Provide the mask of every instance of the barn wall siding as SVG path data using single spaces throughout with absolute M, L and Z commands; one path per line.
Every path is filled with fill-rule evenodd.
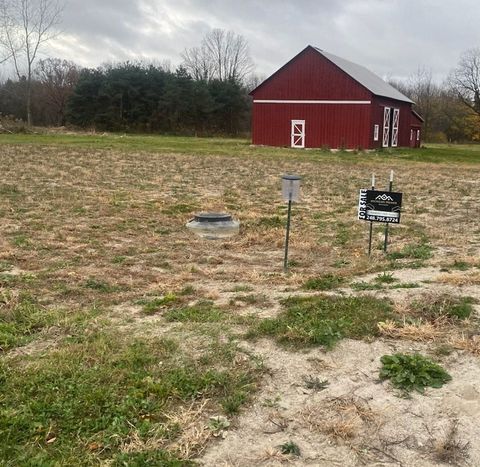
M 253 144 L 261 145 L 290 147 L 291 143 L 291 120 L 305 120 L 305 148 L 318 148 L 327 146 L 331 148 L 338 148 L 343 147 L 352 149 L 369 147 L 369 130 L 371 118 L 370 105 L 327 104 L 254 104 L 253 115 L 253 131 L 252 136 Z
M 377 95 L 372 101 L 372 133 L 370 143 L 372 148 L 378 148 L 382 147 L 383 113 L 385 107 L 396 108 L 400 109 L 399 122 L 399 128 L 398 147 L 408 147 L 410 143 L 410 127 L 412 119 L 411 104 L 405 102 L 384 98 Z M 380 124 L 380 136 L 379 141 L 373 141 L 373 124 Z

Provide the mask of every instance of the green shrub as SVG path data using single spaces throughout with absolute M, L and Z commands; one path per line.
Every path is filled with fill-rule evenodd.
M 398 354 L 381 356 L 382 367 L 380 371 L 380 379 L 384 380 L 389 379 L 394 387 L 407 392 L 414 390 L 423 393 L 426 387 L 440 388 L 446 383 L 451 380 L 451 377 L 442 367 L 419 354 L 407 355 L 409 354 Z

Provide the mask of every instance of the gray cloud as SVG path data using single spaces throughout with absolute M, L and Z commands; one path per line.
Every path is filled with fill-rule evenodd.
M 185 48 L 197 45 L 205 33 L 212 28 L 230 29 L 244 36 L 249 42 L 252 56 L 257 66 L 257 73 L 268 76 L 307 45 L 311 44 L 366 66 L 380 75 L 398 78 L 406 78 L 420 68 L 430 68 L 437 80 L 442 80 L 456 63 L 463 50 L 480 45 L 478 30 L 480 11 L 476 0 L 438 1 L 424 0 L 245 0 L 241 2 L 228 0 L 70 0 L 65 8 L 62 27 L 64 32 L 49 47 L 48 53 L 58 55 L 88 66 L 97 66 L 103 62 L 140 59 L 151 60 L 169 60 L 174 64 L 180 63 L 180 54 Z

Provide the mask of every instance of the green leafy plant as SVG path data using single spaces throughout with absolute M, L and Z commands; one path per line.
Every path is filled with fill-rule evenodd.
M 300 449 L 298 445 L 292 441 L 288 441 L 279 446 L 279 448 L 282 454 L 287 454 L 294 455 L 298 457 L 301 453 Z
M 393 355 L 385 355 L 381 357 L 382 367 L 380 371 L 380 379 L 383 380 L 389 379 L 394 387 L 402 390 L 408 393 L 414 390 L 423 394 L 425 387 L 439 388 L 452 379 L 451 377 L 442 367 L 419 354 L 413 354 L 411 355 L 398 353 Z
M 212 432 L 217 433 L 222 431 L 230 427 L 230 422 L 226 417 L 222 416 L 212 416 L 209 420 L 208 427 Z
M 378 275 L 375 279 L 376 282 L 380 283 L 384 283 L 388 284 L 396 281 L 397 279 L 390 273 L 385 272 L 383 273 Z

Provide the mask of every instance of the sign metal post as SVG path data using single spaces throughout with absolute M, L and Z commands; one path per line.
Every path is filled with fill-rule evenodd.
M 384 246 L 383 250 L 386 254 L 387 250 L 388 242 L 389 226 L 389 223 L 386 223 L 385 227 L 385 231 Z M 388 191 L 391 192 L 392 192 L 393 188 L 393 184 L 394 172 L 392 169 L 390 173 L 389 187 Z
M 286 233 L 285 245 L 284 264 L 284 273 L 288 272 L 288 256 L 289 242 L 291 219 L 291 210 L 293 202 L 298 202 L 300 197 L 300 183 L 301 177 L 294 175 L 282 175 L 282 196 L 284 201 L 288 202 L 287 220 Z
M 358 219 L 370 222 L 369 230 L 368 253 L 369 257 L 372 251 L 373 229 L 373 222 L 385 223 L 385 236 L 383 250 L 386 253 L 388 245 L 389 223 L 397 224 L 400 223 L 401 214 L 402 198 L 403 194 L 399 192 L 393 192 L 393 185 L 394 173 L 392 169 L 390 176 L 388 191 L 375 190 L 375 174 L 372 174 L 372 189 L 361 189 L 359 194 L 358 215 Z
M 373 221 L 370 221 L 369 232 L 369 236 L 368 253 L 369 258 L 371 255 L 372 244 L 373 228 Z M 371 189 L 374 190 L 375 190 L 375 175 L 373 172 L 372 176 L 372 180 Z

